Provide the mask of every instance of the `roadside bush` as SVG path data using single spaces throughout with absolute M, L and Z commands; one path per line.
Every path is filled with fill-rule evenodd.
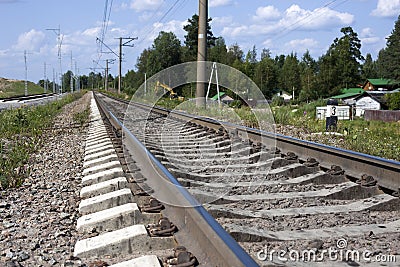
M 272 104 L 274 106 L 281 106 L 285 104 L 285 102 L 283 98 L 279 96 L 275 95 L 272 99 L 271 105 Z
M 242 106 L 242 102 L 239 100 L 236 100 L 232 101 L 229 105 L 229 107 L 234 108 L 241 108 Z
M 386 94 L 385 97 L 386 102 L 387 100 L 388 108 L 391 110 L 400 110 L 400 92 L 397 92 L 395 93 Z

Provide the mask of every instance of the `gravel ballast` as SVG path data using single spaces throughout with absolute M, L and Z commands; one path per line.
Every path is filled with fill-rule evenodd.
M 79 193 L 81 188 L 81 176 L 84 151 L 84 143 L 86 135 L 87 127 L 76 123 L 73 118 L 74 114 L 82 112 L 88 108 L 90 101 L 90 94 L 85 94 L 82 98 L 63 107 L 62 111 L 55 119 L 52 127 L 43 133 L 43 146 L 38 152 L 31 156 L 29 164 L 30 174 L 21 187 L 8 189 L 1 192 L 0 199 L 0 266 L 84 266 L 79 259 L 73 259 L 73 250 L 78 235 L 75 229 L 78 216 Z

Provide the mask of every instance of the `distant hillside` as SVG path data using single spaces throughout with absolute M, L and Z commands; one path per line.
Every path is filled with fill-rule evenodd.
M 2 98 L 14 96 L 24 95 L 25 87 L 24 81 L 18 80 L 8 79 L 4 78 L 0 78 L 0 98 Z M 40 94 L 44 92 L 42 87 L 39 86 L 32 82 L 28 82 L 28 93 L 29 95 L 36 94 Z

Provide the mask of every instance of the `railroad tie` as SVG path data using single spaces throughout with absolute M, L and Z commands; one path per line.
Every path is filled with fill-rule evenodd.
M 131 266 L 161 266 L 158 257 L 152 254 L 153 251 L 173 248 L 175 244 L 173 237 L 150 237 L 146 228 L 146 224 L 153 223 L 158 216 L 149 216 L 141 212 L 129 187 L 126 177 L 102 119 L 100 112 L 92 95 L 90 110 L 90 123 L 86 142 L 82 183 L 83 187 L 80 192 L 81 202 L 79 206 L 80 217 L 77 222 L 77 231 L 86 238 L 76 241 L 74 252 L 74 256 L 80 258 L 86 263 L 97 261 L 110 260 L 116 267 Z

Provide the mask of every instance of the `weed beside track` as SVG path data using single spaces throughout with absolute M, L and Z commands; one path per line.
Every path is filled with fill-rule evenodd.
M 11 187 L 17 187 L 21 185 L 29 172 L 28 162 L 31 154 L 39 149 L 43 140 L 43 130 L 50 127 L 55 116 L 61 112 L 63 106 L 80 98 L 85 92 L 70 94 L 59 100 L 41 106 L 31 107 L 23 107 L 9 110 L 5 110 L 0 113 L 0 185 L 1 189 Z M 77 124 L 84 120 L 84 115 L 77 117 Z

